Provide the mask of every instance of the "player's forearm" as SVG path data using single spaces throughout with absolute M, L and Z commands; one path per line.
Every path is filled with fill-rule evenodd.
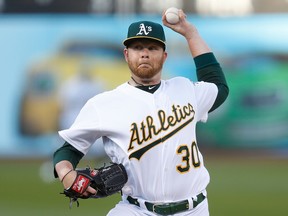
M 62 181 L 65 176 L 71 171 L 69 170 L 73 170 L 74 169 L 72 163 L 66 160 L 65 160 L 58 162 L 55 166 L 55 170 L 57 173 L 60 180 Z
M 84 155 L 83 153 L 79 151 L 71 145 L 70 144 L 66 142 L 63 146 L 58 149 L 55 152 L 53 156 L 54 170 L 54 176 L 57 177 L 61 178 L 59 175 L 58 171 L 60 171 L 61 168 L 65 168 L 63 172 L 68 170 L 65 167 L 66 164 L 70 169 L 76 168 L 77 165 L 81 159 Z M 70 163 L 68 166 L 66 163 L 59 163 L 63 161 L 66 161 Z M 58 168 L 58 170 L 57 171 L 56 169 L 56 164 Z M 72 167 L 70 165 L 71 163 Z
M 200 35 L 198 31 L 195 27 L 191 25 L 188 29 L 189 29 L 184 36 L 186 38 L 191 54 L 193 57 L 194 58 L 200 55 L 211 52 L 211 50 L 208 45 L 205 41 Z
M 180 10 L 178 11 L 179 19 L 180 19 L 178 23 L 174 25 L 168 23 L 165 15 L 163 15 L 162 20 L 164 25 L 170 28 L 176 32 L 184 36 L 188 43 L 189 48 L 192 55 L 194 57 L 198 56 L 205 53 L 211 52 L 211 50 L 207 44 L 204 40 L 200 35 L 196 27 L 186 19 L 186 14 L 182 11 L 184 10 Z

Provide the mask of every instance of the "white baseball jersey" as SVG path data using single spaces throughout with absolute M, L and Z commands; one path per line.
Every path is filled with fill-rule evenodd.
M 207 121 L 208 113 L 216 98 L 218 90 L 216 84 L 201 82 L 194 83 L 185 78 L 177 77 L 166 81 L 162 80 L 159 88 L 152 94 L 134 87 L 125 82 L 114 90 L 102 93 L 90 99 L 82 109 L 71 128 L 59 132 L 61 137 L 80 151 L 86 154 L 91 146 L 98 138 L 102 137 L 106 153 L 114 163 L 122 163 L 126 168 L 128 175 L 128 181 L 123 189 L 123 194 L 153 202 L 168 202 L 182 200 L 198 194 L 206 188 L 210 178 L 204 164 L 202 156 L 197 146 L 195 129 L 198 121 Z

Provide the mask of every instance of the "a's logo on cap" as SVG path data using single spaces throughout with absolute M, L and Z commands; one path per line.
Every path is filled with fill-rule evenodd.
M 138 33 L 135 35 L 144 35 L 142 34 L 148 35 L 150 31 L 151 32 L 152 31 L 152 27 L 150 26 L 145 26 L 142 22 L 139 26 L 139 30 L 140 29 Z

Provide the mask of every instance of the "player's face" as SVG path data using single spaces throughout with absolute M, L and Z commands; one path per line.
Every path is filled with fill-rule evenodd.
M 167 57 L 167 53 L 164 50 L 162 45 L 152 40 L 146 39 L 141 39 L 131 42 L 128 48 L 124 49 L 124 53 L 126 61 L 132 73 L 138 77 L 144 80 L 148 80 L 154 77 L 158 74 L 160 74 L 164 63 Z

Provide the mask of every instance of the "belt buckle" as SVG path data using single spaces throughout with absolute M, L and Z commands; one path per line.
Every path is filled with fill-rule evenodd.
M 167 215 L 171 214 L 171 204 L 174 204 L 172 203 L 156 203 L 158 204 L 153 204 L 152 208 L 152 212 L 155 213 L 162 215 Z M 156 209 L 158 206 L 158 210 Z

